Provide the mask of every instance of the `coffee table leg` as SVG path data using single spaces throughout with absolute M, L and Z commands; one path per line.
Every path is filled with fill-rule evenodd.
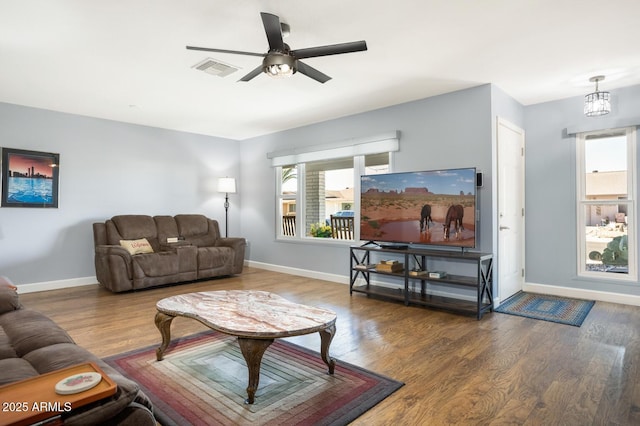
M 319 332 L 321 339 L 321 356 L 323 360 L 329 368 L 329 374 L 334 374 L 335 360 L 329 356 L 329 348 L 336 331 L 335 323 L 333 325 L 326 329 Z
M 245 401 L 246 404 L 254 404 L 255 394 L 258 387 L 260 374 L 261 360 L 266 349 L 273 343 L 274 339 L 259 339 L 243 338 L 239 337 L 238 341 L 249 371 L 249 381 L 247 389 L 248 398 Z
M 155 318 L 155 324 L 161 334 L 162 338 L 162 344 L 156 351 L 157 361 L 162 361 L 164 352 L 169 345 L 171 339 L 170 336 L 170 330 L 171 322 L 176 317 L 165 314 L 161 312 L 157 312 Z

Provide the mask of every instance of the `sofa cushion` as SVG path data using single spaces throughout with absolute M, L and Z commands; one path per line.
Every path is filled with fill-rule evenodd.
M 10 358 L 14 358 L 19 357 L 11 344 L 11 340 L 7 334 L 2 326 L 0 326 L 0 360 Z
M 89 362 L 96 362 L 100 360 L 85 349 L 73 343 L 57 343 L 38 348 L 23 356 L 22 359 L 28 362 L 37 370 L 39 374 L 43 374 L 69 367 L 82 363 Z
M 0 359 L 0 385 L 3 385 L 30 378 L 39 375 L 38 371 L 28 362 L 20 358 L 13 358 Z
M 234 253 L 232 249 L 228 247 L 202 247 L 198 249 L 198 267 L 199 271 L 224 267 L 225 265 L 229 265 L 233 262 Z
M 219 237 L 217 230 L 212 224 L 215 222 L 202 215 L 192 214 L 194 215 L 181 214 L 183 215 L 176 215 L 175 218 L 180 236 L 184 237 L 189 242 L 199 247 L 216 245 L 216 241 Z
M 177 274 L 180 272 L 179 257 L 176 252 L 161 252 L 157 253 L 138 254 L 132 258 L 134 271 L 133 272 L 134 278 L 141 278 L 145 276 L 154 277 L 159 277 Z
M 146 238 L 143 238 L 135 240 L 120 240 L 120 245 L 126 249 L 131 255 L 146 253 L 153 253 L 154 251 L 152 247 Z
M 151 216 L 145 215 L 119 215 L 111 218 L 107 223 L 107 239 L 109 244 L 118 245 L 121 240 L 134 240 L 143 238 L 147 239 L 155 251 L 159 251 L 159 243 L 157 233 L 157 228 L 155 222 Z
M 59 343 L 74 343 L 73 339 L 61 328 L 44 315 L 36 311 L 27 309 L 21 309 L 12 312 L 8 312 L 0 316 L 0 325 L 18 357 L 23 357 L 27 354 L 40 348 Z
M 158 239 L 161 245 L 168 243 L 167 238 L 175 238 L 180 236 L 178 229 L 177 224 L 173 216 L 162 215 L 164 216 L 154 216 L 153 218 L 157 225 Z

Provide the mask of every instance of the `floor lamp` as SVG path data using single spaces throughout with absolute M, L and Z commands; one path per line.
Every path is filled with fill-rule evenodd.
M 225 201 L 224 205 L 225 211 L 225 237 L 228 237 L 228 220 L 229 196 L 228 198 L 229 193 L 236 193 L 236 183 L 235 178 L 224 177 L 218 179 L 218 192 L 225 193 Z

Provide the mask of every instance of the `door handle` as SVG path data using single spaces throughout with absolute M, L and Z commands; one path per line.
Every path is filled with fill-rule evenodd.
M 511 229 L 507 226 L 501 226 L 500 225 L 499 230 L 506 230 Z

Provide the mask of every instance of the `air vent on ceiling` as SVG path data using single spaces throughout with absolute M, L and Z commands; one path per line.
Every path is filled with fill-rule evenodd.
M 233 66 L 211 58 L 208 58 L 191 67 L 203 71 L 209 74 L 221 77 L 225 77 L 229 75 L 238 70 L 238 68 Z

